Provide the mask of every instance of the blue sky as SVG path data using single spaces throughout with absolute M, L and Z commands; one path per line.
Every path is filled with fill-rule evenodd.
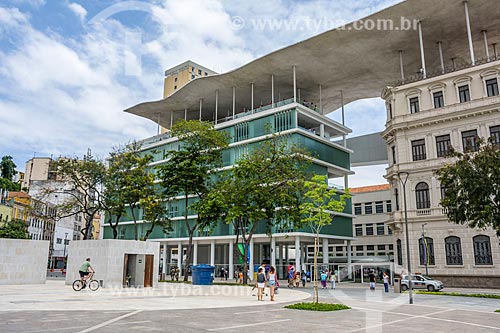
M 81 156 L 90 148 L 98 157 L 105 157 L 113 146 L 154 135 L 157 127 L 148 120 L 124 113 L 124 109 L 137 103 L 161 98 L 163 73 L 165 69 L 190 59 L 218 72 L 226 72 L 270 52 L 383 9 L 402 0 L 313 0 L 303 1 L 269 0 L 244 1 L 236 0 L 189 0 L 137 1 L 89 0 L 5 0 L 0 3 L 0 155 L 11 155 L 21 171 L 26 161 L 33 156 Z M 384 104 L 379 98 L 352 103 L 346 107 L 346 121 L 355 136 L 383 130 L 385 120 Z M 349 181 L 355 186 L 381 183 L 385 166 L 355 169 L 358 174 Z M 265 20 L 279 20 L 274 29 L 262 25 Z M 337 120 L 339 116 L 338 111 L 331 116 Z

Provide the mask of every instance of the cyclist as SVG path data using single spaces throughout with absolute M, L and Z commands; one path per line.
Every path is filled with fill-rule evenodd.
M 90 277 L 89 274 L 93 273 L 94 275 L 95 271 L 91 265 L 90 262 L 91 259 L 90 258 L 86 258 L 86 260 L 81 266 L 79 270 L 80 277 L 83 284 L 83 288 L 87 287 L 86 286 L 86 280 Z

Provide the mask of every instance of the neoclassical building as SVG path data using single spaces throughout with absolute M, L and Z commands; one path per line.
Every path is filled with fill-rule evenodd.
M 451 148 L 458 151 L 474 151 L 478 150 L 477 139 L 493 137 L 495 144 L 500 145 L 500 101 L 499 88 L 500 58 L 495 55 L 466 68 L 444 69 L 442 74 L 429 78 L 422 77 L 412 82 L 402 82 L 397 86 L 387 88 L 382 95 L 387 104 L 388 117 L 384 137 L 387 141 L 390 165 L 386 177 L 392 186 L 396 209 L 388 222 L 394 230 L 396 253 L 396 270 L 406 270 L 406 247 L 404 223 L 403 190 L 402 182 L 407 176 L 406 189 L 409 229 L 410 251 L 412 271 L 429 274 L 444 281 L 445 285 L 462 286 L 500 286 L 500 252 L 499 239 L 492 229 L 470 229 L 464 226 L 450 223 L 446 216 L 446 212 L 440 205 L 440 201 L 446 194 L 446 189 L 439 183 L 435 171 L 447 163 L 453 163 L 454 159 L 446 156 Z

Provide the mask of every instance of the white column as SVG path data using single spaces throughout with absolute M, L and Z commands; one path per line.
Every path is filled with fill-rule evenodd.
M 329 239 L 325 238 L 322 241 L 322 248 L 323 260 L 323 264 L 328 264 L 329 262 L 329 257 L 328 244 L 328 240 Z
M 172 129 L 173 123 L 173 111 L 171 111 L 170 116 L 170 131 Z
M 494 45 L 493 43 L 494 51 L 495 59 L 497 60 L 499 59 L 499 55 L 497 47 L 497 43 L 495 43 Z
M 322 97 L 322 86 L 323 85 L 319 84 L 319 106 L 320 114 L 324 115 L 323 114 L 323 110 Z
M 342 119 L 342 125 L 345 126 L 345 109 L 343 95 L 343 91 L 340 91 L 341 105 L 342 115 L 341 113 Z M 344 133 L 343 138 L 343 146 L 346 147 L 346 136 Z
M 352 263 L 351 242 L 349 239 L 347 242 L 347 256 L 348 274 L 348 278 L 351 279 L 352 277 Z
M 218 90 L 216 90 L 215 93 L 215 124 L 217 124 L 218 120 Z
M 193 244 L 193 265 L 197 265 L 198 263 L 198 241 L 194 241 Z
M 259 244 L 259 259 L 258 263 L 261 264 L 263 261 L 263 244 Z
M 302 264 L 301 266 L 300 243 L 300 238 L 299 236 L 295 236 L 295 266 L 296 270 L 300 271 Z
M 325 132 L 324 128 L 325 128 L 323 123 L 321 124 L 320 125 L 320 135 L 323 139 L 325 136 Z
M 250 253 L 249 264 L 249 268 L 248 270 L 250 273 L 251 278 L 253 279 L 254 271 L 254 266 L 253 268 L 254 262 L 254 242 L 253 237 L 250 241 L 250 248 L 249 246 Z
M 184 113 L 184 120 L 187 120 L 187 108 L 185 108 Z
M 181 268 L 182 266 L 183 253 L 182 252 L 182 244 L 179 240 L 178 245 L 178 267 Z
M 277 267 L 276 266 L 276 241 L 274 237 L 271 237 L 271 245 L 270 252 L 271 262 L 271 266 Z
M 436 44 L 438 44 L 439 53 L 440 57 L 440 61 L 442 72 L 443 75 L 445 73 L 444 56 L 443 58 L 442 42 L 440 41 Z
M 490 61 L 490 56 L 488 43 L 487 32 L 486 30 L 481 31 L 483 32 L 484 43 L 485 45 L 485 49 L 487 61 Z
M 210 265 L 213 266 L 215 265 L 215 240 L 211 240 L 210 251 Z
M 468 0 L 464 1 L 465 14 L 466 18 L 467 32 L 469 45 L 470 55 L 472 65 L 475 65 L 475 58 L 473 46 L 473 41 L 472 37 L 470 20 L 468 6 Z
M 272 74 L 271 77 L 271 104 L 274 105 L 274 74 Z
M 297 97 L 300 103 L 301 99 L 301 90 L 299 87 L 297 90 Z
M 254 83 L 251 83 L 251 109 L 253 112 L 254 108 Z
M 167 257 L 167 243 L 164 243 L 163 246 L 163 257 L 162 261 L 163 265 L 162 272 L 164 274 L 166 274 Z
M 234 256 L 234 244 L 232 238 L 229 243 L 229 279 L 233 279 L 234 277 L 234 264 L 233 260 Z
M 425 58 L 425 54 L 423 37 L 422 28 L 421 22 L 419 20 L 418 25 L 419 41 L 421 57 L 422 73 L 424 80 L 427 76 L 426 65 Z
M 297 91 L 296 74 L 296 67 L 294 64 L 293 69 L 293 89 L 294 89 L 293 93 L 294 102 L 297 102 Z
M 200 99 L 199 106 L 199 119 L 201 122 L 202 118 L 202 99 Z
M 401 49 L 399 52 L 400 67 L 401 79 L 403 82 L 405 79 L 404 67 L 403 56 L 403 52 Z

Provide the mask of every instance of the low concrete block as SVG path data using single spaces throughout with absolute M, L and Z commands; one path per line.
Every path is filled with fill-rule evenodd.
M 49 241 L 41 240 L 0 239 L 0 261 L 2 269 L 0 271 L 0 285 L 31 284 L 45 284 L 47 271 L 49 247 Z

